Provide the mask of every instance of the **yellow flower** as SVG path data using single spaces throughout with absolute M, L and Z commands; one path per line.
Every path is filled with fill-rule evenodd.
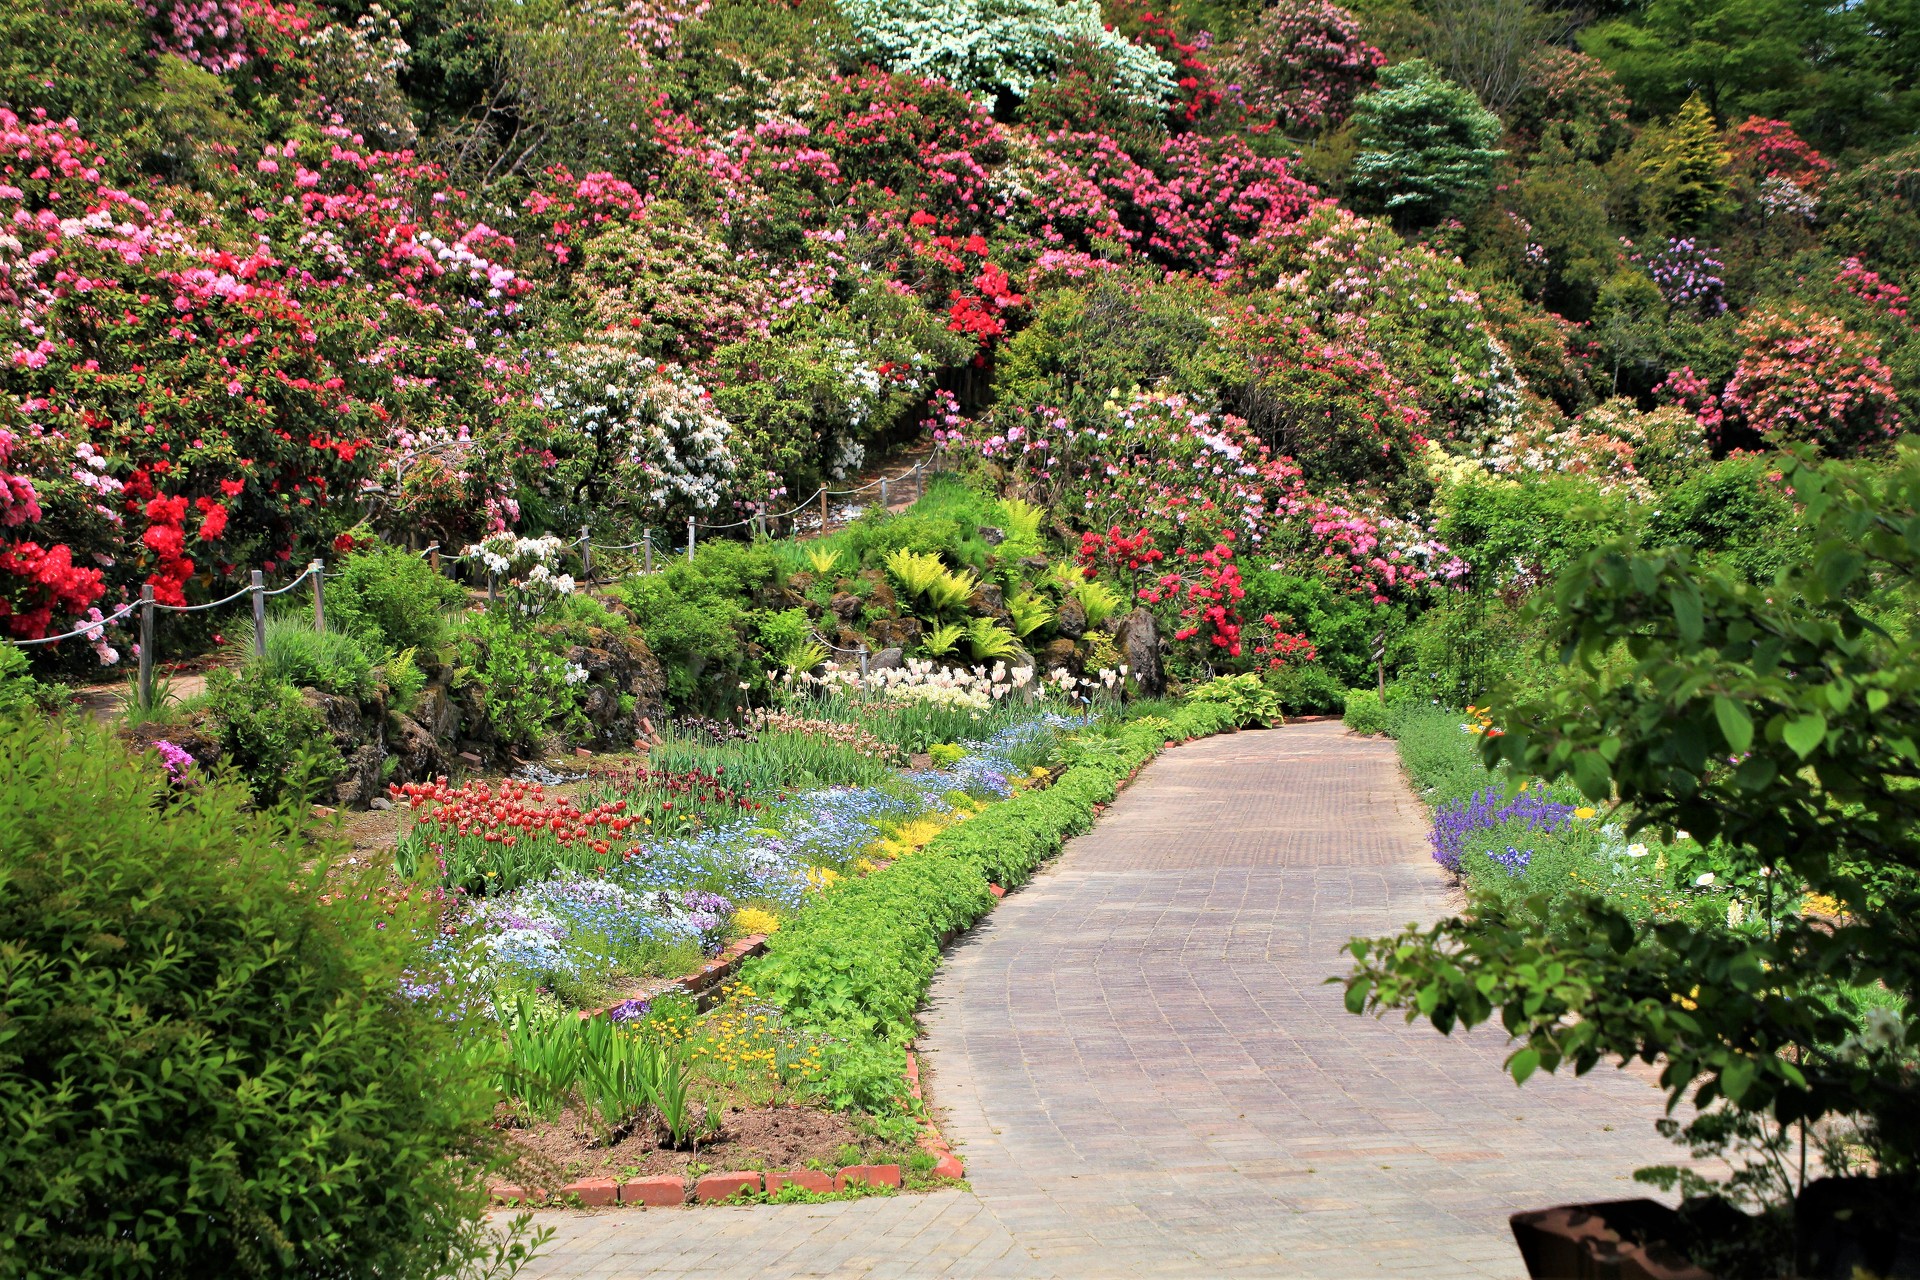
M 1582 820 L 1592 819 L 1596 815 L 1596 809 L 1590 806 L 1582 806 L 1575 810 L 1574 816 Z
M 779 919 L 773 912 L 757 907 L 750 906 L 742 908 L 734 914 L 734 923 L 746 935 L 771 935 L 781 927 Z

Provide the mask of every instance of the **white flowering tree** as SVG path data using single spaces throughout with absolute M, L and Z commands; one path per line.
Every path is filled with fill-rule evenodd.
M 708 391 L 679 365 L 661 363 L 622 346 L 583 342 L 561 352 L 540 395 L 557 421 L 550 448 L 557 460 L 557 480 L 571 500 L 593 506 L 625 505 L 647 521 L 670 522 L 713 509 L 727 497 L 741 469 L 733 444 L 731 424 L 713 407 Z
M 1075 41 L 1091 44 L 1113 57 L 1118 87 L 1131 101 L 1147 106 L 1162 106 L 1175 92 L 1174 69 L 1156 53 L 1105 27 L 1098 3 L 1087 0 L 839 0 L 860 42 L 895 72 L 940 78 L 993 106 L 1003 92 L 1025 98 L 1035 83 L 1054 77 Z

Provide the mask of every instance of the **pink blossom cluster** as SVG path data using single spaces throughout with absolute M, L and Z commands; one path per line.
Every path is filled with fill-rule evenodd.
M 1839 286 L 1877 312 L 1896 319 L 1911 320 L 1911 299 L 1898 283 L 1869 268 L 1857 257 L 1849 257 L 1843 262 L 1835 281 Z
M 1848 328 L 1837 318 L 1794 303 L 1785 308 L 1762 310 L 1741 323 L 1739 334 L 1746 348 L 1720 399 L 1725 417 L 1771 442 L 1818 441 L 1828 452 L 1850 453 L 1899 433 L 1897 398 L 1890 370 L 1881 357 L 1876 339 Z
M 1321 564 L 1343 588 L 1381 605 L 1428 582 L 1456 583 L 1465 577 L 1469 567 L 1440 541 L 1406 520 L 1353 509 L 1333 502 L 1315 501 L 1309 511 L 1309 530 L 1317 545 Z
M 1250 118 L 1289 133 L 1314 133 L 1338 126 L 1346 118 L 1355 99 L 1373 83 L 1376 71 L 1388 61 L 1383 53 L 1361 37 L 1361 24 L 1351 12 L 1327 0 L 1303 0 L 1266 7 L 1253 30 L 1228 51 L 1221 70 L 1230 82 L 1225 93 L 1240 103 Z

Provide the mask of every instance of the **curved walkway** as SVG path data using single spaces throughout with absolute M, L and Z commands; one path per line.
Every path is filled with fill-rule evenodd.
M 946 1135 L 964 1158 L 973 1190 L 822 1205 L 540 1215 L 558 1234 L 527 1276 L 1516 1276 L 1522 1271 L 1505 1220 L 1517 1208 L 1636 1194 L 1630 1170 L 1679 1155 L 1652 1131 L 1664 1098 L 1639 1077 L 1601 1068 L 1584 1080 L 1537 1076 L 1520 1091 L 1500 1071 L 1506 1047 L 1496 1029 L 1444 1038 L 1427 1027 L 1350 1016 L 1327 976 L 1344 972 L 1346 939 L 1436 918 L 1450 907 L 1445 882 L 1427 855 L 1425 814 L 1402 782 L 1391 742 L 1353 738 L 1331 722 L 1213 738 L 1165 753 L 1083 838 L 954 947 L 933 987 L 920 1053 Z

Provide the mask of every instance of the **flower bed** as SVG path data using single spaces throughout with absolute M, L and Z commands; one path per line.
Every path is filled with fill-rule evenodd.
M 1430 841 L 1435 862 L 1470 892 L 1551 910 L 1564 894 L 1582 892 L 1600 895 L 1635 919 L 1678 916 L 1706 920 L 1738 920 L 1751 909 L 1720 885 L 1708 850 L 1685 836 L 1664 844 L 1650 834 L 1628 837 L 1628 814 L 1601 812 L 1568 783 L 1549 787 L 1535 780 L 1512 781 L 1505 773 L 1486 770 L 1478 753 L 1482 735 L 1499 733 L 1484 710 L 1470 707 L 1465 715 L 1444 707 L 1415 705 L 1389 712 L 1389 727 L 1414 786 L 1434 811 Z
M 673 832 L 629 824 L 614 843 L 601 839 L 644 802 L 614 790 L 688 776 L 630 764 L 596 771 L 571 798 L 525 783 L 411 790 L 423 813 L 401 845 L 520 836 L 607 861 L 549 870 L 491 893 L 447 885 L 448 919 L 415 973 L 414 994 L 480 1015 L 477 1062 L 503 1104 L 500 1119 L 521 1159 L 521 1184 L 555 1188 L 620 1180 L 694 1178 L 703 1170 L 894 1163 L 910 1186 L 959 1173 L 950 1152 L 916 1122 L 906 1046 L 942 946 L 1090 822 L 1120 783 L 1165 744 L 1230 726 L 1233 713 L 1212 703 L 1138 706 L 1097 719 L 1064 716 L 1043 703 L 1026 707 L 987 737 L 942 748 L 946 768 L 891 771 L 882 782 L 767 794 L 748 811 L 708 810 Z M 817 704 L 849 716 L 861 705 L 842 692 Z M 752 741 L 702 749 L 744 752 Z

